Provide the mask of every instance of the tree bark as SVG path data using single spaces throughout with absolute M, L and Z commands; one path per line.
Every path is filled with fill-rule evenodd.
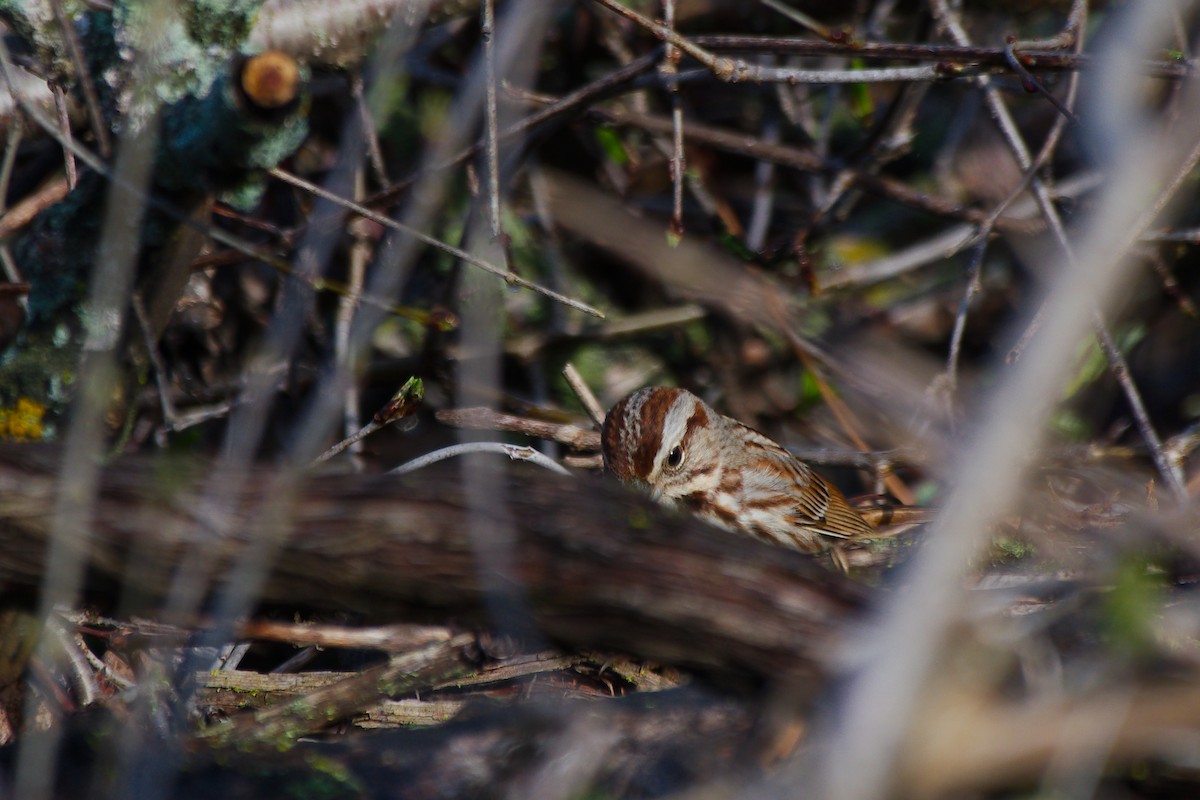
M 199 577 L 206 592 L 238 580 L 249 559 L 266 559 L 266 573 L 257 596 L 260 603 L 358 611 L 373 619 L 448 619 L 522 633 L 531 629 L 565 646 L 613 648 L 740 683 L 774 679 L 805 682 L 823 677 L 848 617 L 863 605 L 863 589 L 808 557 L 722 531 L 658 507 L 608 480 L 564 478 L 523 465 L 498 464 L 490 487 L 464 487 L 455 463 L 405 476 L 312 476 L 291 481 L 265 466 L 240 475 L 213 474 L 213 465 L 166 457 L 118 460 L 104 469 L 90 530 L 68 533 L 87 561 L 86 600 L 102 608 L 115 606 L 116 586 L 140 593 L 142 610 L 158 608 L 176 576 Z M 0 445 L 0 597 L 35 596 L 43 576 L 56 494 L 57 451 L 34 446 Z M 204 499 L 204 489 L 215 477 L 227 492 L 214 501 Z M 220 514 L 231 514 L 232 524 L 220 527 Z

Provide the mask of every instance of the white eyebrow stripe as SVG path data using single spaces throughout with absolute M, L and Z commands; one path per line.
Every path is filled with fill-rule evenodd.
M 687 424 L 695 409 L 695 400 L 686 394 L 681 394 L 670 407 L 663 422 L 661 444 L 658 452 L 655 457 L 654 472 L 657 473 L 669 453 L 681 440 L 687 430 Z

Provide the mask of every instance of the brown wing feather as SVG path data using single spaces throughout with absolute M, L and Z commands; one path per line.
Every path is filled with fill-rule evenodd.
M 838 538 L 851 538 L 870 535 L 874 532 L 870 524 L 852 508 L 838 489 L 805 464 L 797 459 L 769 438 L 747 427 L 748 455 L 759 468 L 742 471 L 743 479 L 754 474 L 769 476 L 766 480 L 748 481 L 745 489 L 744 502 L 747 507 L 754 508 L 756 504 L 767 505 L 769 496 L 777 499 L 781 494 L 791 501 L 791 511 L 782 516 L 795 528 Z

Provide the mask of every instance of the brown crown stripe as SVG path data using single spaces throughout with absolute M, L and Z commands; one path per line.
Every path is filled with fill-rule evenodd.
M 683 390 L 675 388 L 662 388 L 652 390 L 640 409 L 640 429 L 642 434 L 632 454 L 633 473 L 641 480 L 646 480 L 652 471 L 655 457 L 661 445 L 662 423 L 671 407 Z
M 602 452 L 606 467 L 616 477 L 622 481 L 627 481 L 631 476 L 631 468 L 625 450 L 621 445 L 623 435 L 625 414 L 632 395 L 624 398 L 612 407 L 606 417 L 602 427 Z
M 709 420 L 709 416 L 703 404 L 697 402 L 695 406 L 695 411 L 687 422 L 683 439 L 690 444 L 690 440 L 695 430 L 708 424 Z

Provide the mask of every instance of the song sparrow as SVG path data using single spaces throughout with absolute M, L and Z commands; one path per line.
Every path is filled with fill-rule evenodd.
M 607 415 L 602 428 L 602 449 L 606 467 L 621 481 L 650 487 L 655 499 L 674 501 L 720 527 L 807 552 L 819 552 L 831 546 L 834 540 L 871 536 L 875 530 L 829 482 L 768 437 L 735 420 L 719 414 L 690 392 L 676 388 L 650 387 L 635 392 L 614 405 Z

